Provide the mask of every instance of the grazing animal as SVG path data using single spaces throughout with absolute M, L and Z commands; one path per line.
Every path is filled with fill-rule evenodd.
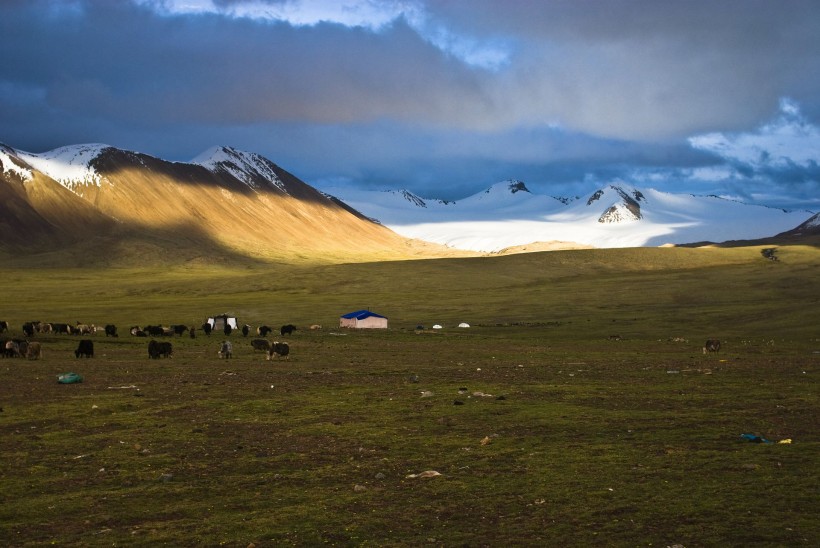
M 218 353 L 219 357 L 222 358 L 228 359 L 232 357 L 232 343 L 229 341 L 222 341 L 220 350 Z
M 146 327 L 142 328 L 142 332 L 143 331 L 148 335 L 154 336 L 152 335 L 157 332 L 160 336 L 162 334 L 160 330 L 158 333 L 157 329 L 158 329 L 162 330 L 160 326 L 156 326 L 148 325 Z
M 26 359 L 34 360 L 38 359 L 42 357 L 42 350 L 40 342 L 30 342 L 27 349 L 26 354 Z
M 266 325 L 264 325 L 257 328 L 257 333 L 259 336 L 264 337 L 268 335 L 268 334 L 272 332 L 272 328 Z
M 176 336 L 182 336 L 189 328 L 184 325 L 178 324 L 176 325 L 172 325 L 170 326 Z
M 3 357 L 7 357 L 11 358 L 19 356 L 19 343 L 22 341 L 14 340 L 9 340 L 4 342 L 3 349 Z
M 298 329 L 295 326 L 291 324 L 286 324 L 288 325 L 283 325 L 280 329 L 280 334 L 283 336 L 291 334 L 294 331 Z
M 54 333 L 59 334 L 71 334 L 71 326 L 65 323 L 52 323 L 52 328 Z
M 322 326 L 318 324 L 313 324 L 309 326 L 310 331 L 311 330 L 322 330 Z
M 153 339 L 148 343 L 148 348 L 149 358 L 155 359 L 159 359 L 161 357 L 172 357 L 173 353 L 172 344 L 169 342 L 159 342 Z
M 18 344 L 18 350 L 17 357 L 22 357 L 26 355 L 28 350 L 29 342 L 26 340 L 20 340 L 16 341 Z
M 278 357 L 283 357 L 287 360 L 289 357 L 289 347 L 288 343 L 284 342 L 274 342 L 271 346 L 270 350 L 268 351 L 266 359 L 269 360 L 276 356 L 278 360 Z
M 707 352 L 716 352 L 716 353 L 720 351 L 721 344 L 719 340 L 714 340 L 710 339 L 705 342 L 703 349 L 703 354 L 707 354 Z
M 112 336 L 113 337 L 118 337 L 117 331 L 117 327 L 115 325 L 111 324 L 107 324 L 104 328 L 105 333 L 106 337 Z
M 193 326 L 191 326 L 189 330 L 189 334 L 191 339 L 195 339 L 196 337 L 195 331 L 195 327 Z
M 80 324 L 78 321 L 76 325 L 73 329 L 72 334 L 76 334 L 85 335 L 91 334 L 94 330 L 94 326 L 86 324 Z
M 92 340 L 84 339 L 79 341 L 78 347 L 75 351 L 75 357 L 79 358 L 79 357 L 83 356 L 87 358 L 93 358 L 94 354 L 94 345 Z
M 6 321 L 0 321 L 0 333 L 6 332 L 8 329 L 8 322 Z
M 621 340 L 621 336 L 617 334 L 615 334 L 609 336 L 609 340 L 617 340 L 617 341 Z
M 35 329 L 34 327 L 34 323 L 30 322 L 25 322 L 22 327 L 24 334 L 28 337 L 32 337 L 34 334 Z
M 229 336 L 232 332 L 233 328 L 232 327 L 229 323 L 225 323 L 223 330 L 223 331 L 226 336 Z
M 170 329 L 166 330 L 164 327 L 156 325 L 149 325 L 144 328 L 144 330 L 147 334 L 151 336 L 163 336 L 171 333 Z
M 246 337 L 247 337 L 250 331 L 250 325 L 246 324 L 242 327 L 241 331 L 243 336 Z
M 261 350 L 266 352 L 270 350 L 271 346 L 270 342 L 265 339 L 255 339 L 250 342 L 254 350 Z
M 206 322 L 201 325 L 201 328 L 206 335 L 209 337 L 213 329 L 211 324 Z

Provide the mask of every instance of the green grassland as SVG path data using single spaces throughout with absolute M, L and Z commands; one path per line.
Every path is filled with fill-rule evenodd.
M 0 359 L 0 542 L 7 546 L 67 545 L 388 546 L 817 546 L 820 542 L 818 384 L 820 348 L 820 250 L 810 246 L 782 246 L 776 262 L 763 258 L 758 247 L 582 250 L 477 258 L 345 264 L 255 264 L 93 269 L 5 268 L 2 319 L 10 322 L 11 336 L 20 337 L 25 320 L 118 324 L 119 338 L 93 335 L 95 358 L 74 358 L 77 336 L 36 335 L 45 350 L 42 360 Z M 238 333 L 230 334 L 235 358 L 221 361 L 216 354 L 224 334 L 173 337 L 174 358 L 149 360 L 146 339 L 127 335 L 131 324 L 201 324 L 206 316 L 226 312 L 253 326 L 295 324 L 289 360 L 268 360 Z M 366 307 L 391 318 L 389 330 L 340 330 L 338 315 Z M 72 370 L 84 376 L 82 384 L 58 385 L 56 375 Z M 707 337 L 724 343 L 719 354 L 703 355 L 700 348 Z M 750 443 L 739 436 L 745 432 L 792 443 Z M 430 469 L 441 476 L 411 477 Z

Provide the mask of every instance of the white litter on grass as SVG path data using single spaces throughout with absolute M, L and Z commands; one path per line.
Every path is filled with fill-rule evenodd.
M 428 470 L 417 474 L 410 474 L 405 477 L 408 478 L 430 478 L 439 476 L 443 475 L 437 471 L 433 470 Z

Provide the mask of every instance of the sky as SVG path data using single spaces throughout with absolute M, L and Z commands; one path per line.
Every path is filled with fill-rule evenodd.
M 820 212 L 820 3 L 815 0 L 504 0 L 1 0 L 0 9 L 0 142 L 34 154 L 73 144 L 102 143 L 174 161 L 188 161 L 216 144 L 262 154 L 313 186 L 409 190 L 426 198 L 460 199 L 508 179 L 523 180 L 531 191 L 557 196 L 584 195 L 610 183 L 623 183 L 670 192 L 718 195 L 753 203 Z

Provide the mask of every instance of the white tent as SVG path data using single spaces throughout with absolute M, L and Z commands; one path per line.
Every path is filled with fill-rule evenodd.
M 223 314 L 210 317 L 205 321 L 210 325 L 213 331 L 219 331 L 224 330 L 226 324 L 228 325 L 233 329 L 238 329 L 238 323 L 237 318 L 231 316 L 227 314 Z

